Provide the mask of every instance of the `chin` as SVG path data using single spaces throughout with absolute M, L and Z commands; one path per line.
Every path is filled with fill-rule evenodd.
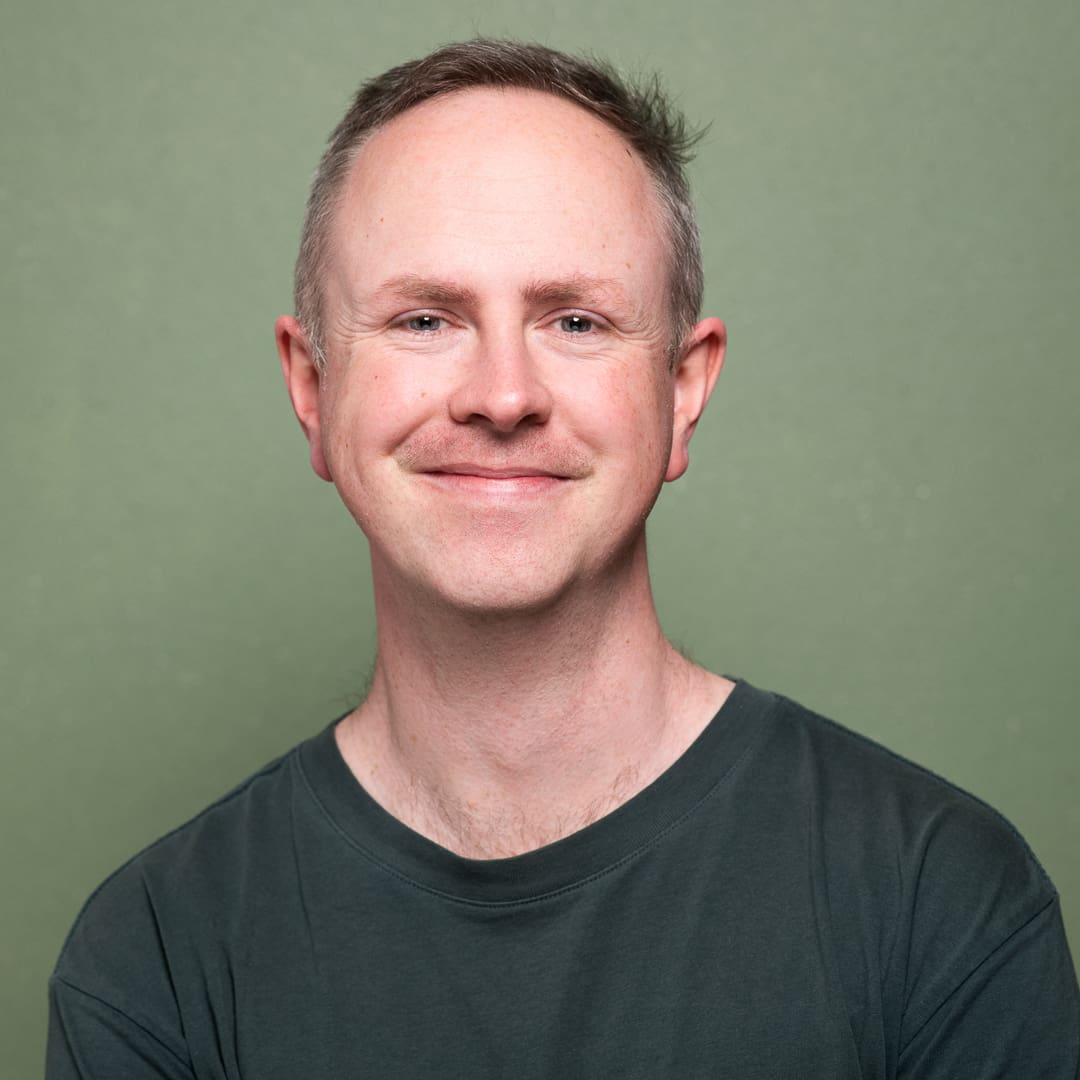
M 561 536 L 495 535 L 489 531 L 478 543 L 476 537 L 456 537 L 457 543 L 418 542 L 415 534 L 397 545 L 372 547 L 375 582 L 381 582 L 398 597 L 394 604 L 403 610 L 405 604 L 491 617 L 536 614 L 549 611 L 607 579 L 609 585 L 626 571 L 644 538 L 640 530 L 618 547 L 595 536 L 583 539 L 564 529 Z
M 509 552 L 497 557 L 489 552 L 482 558 L 470 558 L 461 554 L 437 566 L 427 565 L 404 568 L 392 576 L 402 582 L 414 603 L 469 615 L 496 617 L 535 614 L 551 609 L 572 590 L 577 577 L 570 566 L 546 564 L 522 552 L 508 558 Z
M 571 582 L 540 581 L 536 576 L 514 575 L 495 575 L 488 573 L 477 579 L 444 583 L 433 595 L 444 605 L 464 614 L 496 618 L 500 616 L 535 615 L 555 607 L 571 590 Z

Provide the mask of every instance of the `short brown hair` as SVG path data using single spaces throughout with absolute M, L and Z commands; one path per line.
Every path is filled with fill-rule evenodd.
M 295 312 L 320 367 L 325 364 L 321 277 L 330 229 L 344 180 L 360 148 L 380 128 L 405 111 L 431 98 L 462 90 L 485 87 L 524 89 L 552 94 L 579 105 L 615 129 L 639 155 L 654 181 L 666 226 L 670 257 L 671 359 L 673 363 L 698 317 L 703 291 L 703 274 L 697 225 L 685 168 L 700 133 L 689 129 L 683 116 L 669 104 L 656 76 L 637 85 L 622 78 L 610 65 L 595 58 L 577 58 L 537 44 L 480 38 L 444 46 L 422 58 L 399 65 L 362 84 L 340 124 L 333 130 L 310 189 L 294 277 Z

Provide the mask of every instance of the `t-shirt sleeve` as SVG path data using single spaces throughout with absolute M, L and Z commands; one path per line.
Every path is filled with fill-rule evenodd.
M 1080 1077 L 1080 1008 L 1076 979 L 1064 933 L 1057 897 L 977 964 L 910 1037 L 900 1056 L 898 1075 L 905 1080 L 953 1080 L 957 1077 L 1072 1080 Z
M 136 863 L 130 863 L 102 885 L 85 905 L 66 941 L 49 985 L 50 1008 L 46 1058 L 46 1080 L 125 1080 L 129 1078 L 191 1080 L 194 1076 L 174 989 L 173 972 L 150 891 Z
M 49 988 L 50 1010 L 46 1060 L 46 1080 L 194 1080 L 194 1073 L 161 1039 L 118 1008 L 54 975 Z
M 961 1077 L 1019 1080 L 1076 1080 L 1080 1075 L 1080 996 L 1055 889 L 1019 834 L 1001 816 L 974 800 L 948 803 L 927 821 L 918 845 L 922 853 L 913 874 L 911 925 L 901 959 L 906 985 L 897 1074 L 903 1080 L 954 1080 Z

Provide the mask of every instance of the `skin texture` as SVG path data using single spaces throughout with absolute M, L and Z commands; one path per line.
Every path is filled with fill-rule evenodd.
M 517 853 L 565 835 L 618 805 L 670 765 L 707 722 L 731 686 L 679 658 L 660 633 L 649 586 L 643 525 L 663 483 L 686 471 L 689 440 L 723 363 L 724 327 L 714 318 L 699 323 L 674 369 L 668 363 L 667 265 L 657 202 L 646 170 L 617 134 L 574 104 L 535 92 L 472 90 L 425 102 L 381 128 L 361 150 L 342 192 L 325 279 L 328 364 L 320 373 L 301 328 L 288 315 L 277 320 L 277 340 L 287 384 L 317 475 L 332 482 L 369 540 L 380 649 L 370 697 L 337 731 L 342 751 L 361 783 L 394 816 L 451 849 L 479 857 Z

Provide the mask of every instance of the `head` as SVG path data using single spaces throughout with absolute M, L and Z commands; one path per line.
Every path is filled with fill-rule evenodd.
M 603 61 L 576 58 L 539 45 L 488 39 L 476 39 L 443 47 L 422 58 L 397 66 L 362 85 L 344 118 L 333 131 L 310 190 L 295 273 L 295 310 L 318 364 L 325 365 L 326 319 L 322 277 L 341 192 L 356 156 L 372 135 L 402 113 L 432 98 L 474 88 L 512 88 L 549 93 L 578 105 L 614 129 L 640 158 L 651 178 L 668 250 L 669 304 L 669 361 L 674 364 L 696 321 L 702 300 L 703 276 L 697 226 L 685 169 L 698 134 L 689 130 L 682 116 L 671 108 L 655 78 L 639 86 L 628 83 Z
M 723 361 L 724 328 L 717 318 L 696 322 L 698 295 L 674 308 L 672 229 L 655 170 L 615 123 L 566 93 L 499 83 L 453 85 L 419 99 L 399 92 L 376 113 L 367 105 L 388 95 L 402 68 L 361 92 L 364 122 L 343 123 L 324 162 L 325 195 L 314 194 L 299 272 L 301 320 L 282 315 L 275 329 L 286 382 L 318 476 L 332 482 L 369 540 L 378 611 L 406 596 L 478 612 L 535 610 L 562 597 L 613 596 L 616 581 L 648 588 L 643 526 L 662 484 L 681 475 L 688 463 L 688 443 Z

